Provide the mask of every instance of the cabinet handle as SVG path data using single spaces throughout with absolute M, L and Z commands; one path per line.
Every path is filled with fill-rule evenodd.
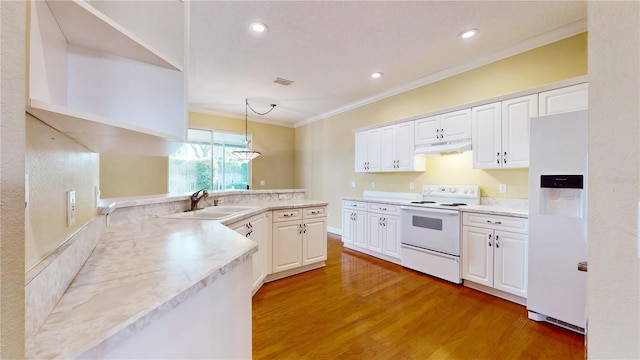
M 386 210 L 388 209 L 386 208 L 379 208 L 379 210 L 387 211 Z
M 496 155 L 496 160 L 497 164 L 500 164 L 500 155 L 499 151 Z
M 378 221 L 379 226 L 382 226 L 382 218 L 379 218 Z
M 303 226 L 303 233 L 307 234 L 306 233 L 307 229 L 307 225 L 305 223 Z
M 289 217 L 294 216 L 294 213 L 287 213 L 283 214 L 283 217 Z
M 381 219 L 383 220 L 382 224 L 385 228 L 386 226 L 386 218 Z
M 303 229 L 302 224 L 299 224 L 299 234 L 302 234 Z
M 499 237 L 500 236 L 496 235 L 495 240 L 496 248 L 499 248 Z
M 490 247 L 492 246 L 492 242 L 491 241 L 492 235 L 490 234 L 488 234 L 488 246 Z
M 500 225 L 503 223 L 500 221 L 494 221 L 488 220 L 485 222 L 492 224 Z
M 505 150 L 503 157 L 503 161 L 506 165 L 507 161 L 506 159 L 507 153 Z
M 311 211 L 312 216 L 313 215 L 318 214 L 321 212 L 319 211 Z

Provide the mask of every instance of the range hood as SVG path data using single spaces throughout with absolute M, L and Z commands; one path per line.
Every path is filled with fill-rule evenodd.
M 430 144 L 420 145 L 416 145 L 414 153 L 416 155 L 428 156 L 429 155 L 440 155 L 456 153 L 460 153 L 471 150 L 472 147 L 471 142 L 471 138 L 452 142 L 439 142 Z

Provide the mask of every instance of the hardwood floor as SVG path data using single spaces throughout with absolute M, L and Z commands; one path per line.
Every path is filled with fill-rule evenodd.
M 253 298 L 253 359 L 296 359 L 300 358 L 321 359 L 584 359 L 584 336 L 551 325 L 528 320 L 525 307 L 461 286 L 449 283 L 342 247 L 340 237 L 329 234 L 327 267 L 265 284 Z

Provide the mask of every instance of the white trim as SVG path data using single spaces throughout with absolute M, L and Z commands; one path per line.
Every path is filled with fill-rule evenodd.
M 342 229 L 340 228 L 332 227 L 328 226 L 327 228 L 327 232 L 337 235 L 342 236 Z
M 356 101 L 331 111 L 304 120 L 293 124 L 294 129 L 295 128 L 310 124 L 371 103 L 411 90 L 427 85 L 452 76 L 475 69 L 502 59 L 522 53 L 578 34 L 587 31 L 587 19 L 582 19 L 578 21 L 529 39 L 515 45 L 502 51 L 468 63 L 453 67 L 431 74 L 419 79 L 404 84 L 398 87 L 382 93 Z

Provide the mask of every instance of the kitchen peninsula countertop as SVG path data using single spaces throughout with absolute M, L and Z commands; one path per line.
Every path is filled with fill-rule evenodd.
M 25 356 L 31 359 L 79 357 L 89 351 L 106 351 L 116 346 L 214 281 L 239 264 L 250 259 L 257 250 L 257 244 L 224 226 L 239 221 L 264 211 L 315 206 L 326 206 L 326 202 L 307 200 L 283 200 L 255 203 L 233 204 L 251 206 L 250 210 L 236 214 L 221 221 L 161 218 L 151 218 L 134 223 L 107 228 L 94 250 L 58 303 L 36 334 L 27 338 L 25 342 Z

